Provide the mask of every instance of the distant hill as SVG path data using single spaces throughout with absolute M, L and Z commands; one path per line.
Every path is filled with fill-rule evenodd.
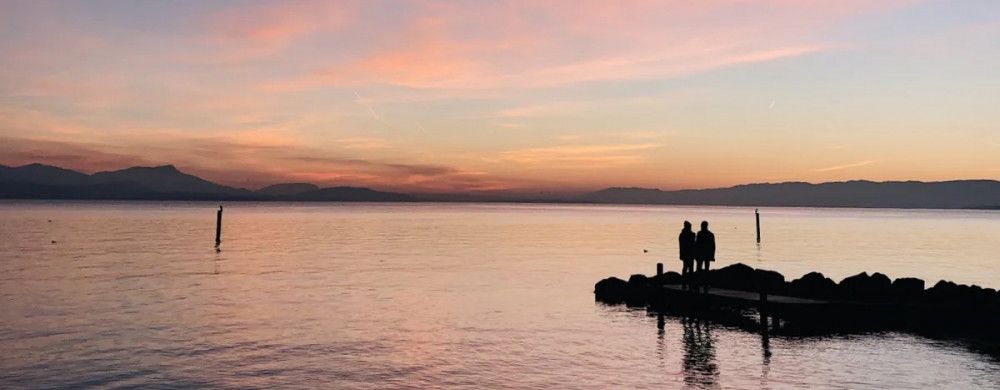
M 320 188 L 314 184 L 306 183 L 285 183 L 281 184 L 277 184 L 268 186 L 254 192 L 257 194 L 271 196 L 280 196 L 295 195 L 307 192 L 319 190 Z
M 135 167 L 114 171 L 100 172 L 90 175 L 57 167 L 38 164 L 31 164 L 19 167 L 0 166 L 0 198 L 15 199 L 98 199 L 121 200 L 291 200 L 314 201 L 410 201 L 415 200 L 408 195 L 354 187 L 338 187 L 322 189 L 314 185 L 305 183 L 283 184 L 268 187 L 257 192 L 220 185 L 180 171 L 172 165 L 153 167 Z
M 942 182 L 894 181 L 886 182 L 854 181 L 814 184 L 798 182 L 741 185 L 727 188 L 692 190 L 664 191 L 656 189 L 634 188 L 610 188 L 583 195 L 575 199 L 582 202 L 639 204 L 702 205 L 761 206 L 828 207 L 893 208 L 937 208 L 946 209 L 979 208 L 984 209 L 1000 207 L 1000 182 L 992 180 L 960 180 Z
M 155 194 L 147 188 L 135 183 L 118 183 L 114 182 L 79 185 L 54 185 L 25 182 L 7 182 L 0 179 L 0 199 L 70 199 L 93 200 L 119 200 L 164 198 L 163 196 L 155 197 L 151 195 Z
M 82 185 L 92 183 L 92 178 L 85 174 L 76 171 L 35 163 L 19 167 L 11 167 L 0 165 L 0 182 L 17 182 L 32 183 L 54 185 Z
M 378 191 L 367 188 L 359 187 L 333 187 L 319 189 L 290 196 L 289 200 L 312 201 L 368 201 L 391 202 L 407 202 L 416 200 L 412 196 L 404 194 Z
M 120 170 L 94 173 L 91 177 L 95 183 L 118 182 L 129 182 L 138 184 L 158 193 L 232 195 L 248 196 L 250 191 L 243 189 L 238 189 L 213 183 L 195 176 L 181 172 L 172 165 L 165 165 L 156 167 L 133 167 Z

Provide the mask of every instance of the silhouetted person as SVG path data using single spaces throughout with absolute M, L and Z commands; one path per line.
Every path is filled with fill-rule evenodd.
M 694 262 L 696 258 L 696 235 L 692 230 L 692 226 L 690 222 L 684 220 L 683 228 L 678 237 L 679 243 L 679 257 L 682 262 L 682 275 L 687 277 L 694 272 Z
M 716 247 L 714 235 L 711 231 L 708 230 L 708 221 L 701 221 L 701 230 L 697 233 L 696 240 L 696 249 L 697 271 L 708 271 L 710 268 L 710 263 L 715 261 L 715 251 Z

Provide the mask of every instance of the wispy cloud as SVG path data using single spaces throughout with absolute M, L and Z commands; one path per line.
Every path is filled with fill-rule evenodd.
M 351 20 L 358 8 L 355 4 L 348 2 L 331 3 L 303 1 L 293 3 L 279 2 L 275 3 L 243 4 L 208 14 L 203 20 L 204 32 L 202 41 L 214 50 L 208 60 L 225 64 L 236 65 L 279 55 L 290 46 L 311 34 L 323 31 L 335 31 L 347 25 Z
M 872 164 L 876 162 L 876 160 L 867 160 L 859 162 L 829 167 L 817 169 L 814 170 L 814 172 L 825 172 L 841 170 L 852 168 L 860 167 Z
M 659 143 L 645 143 L 641 144 L 591 145 L 562 145 L 558 146 L 530 148 L 505 151 L 500 154 L 500 160 L 521 164 L 539 164 L 559 167 L 572 166 L 576 167 L 597 165 L 606 166 L 613 165 L 617 166 L 637 163 L 645 159 L 644 151 L 660 147 Z
M 384 30 L 380 40 L 362 55 L 340 58 L 326 66 L 313 67 L 309 75 L 277 83 L 292 88 L 381 84 L 423 89 L 468 90 L 553 87 L 592 82 L 677 77 L 735 66 L 788 59 L 841 48 L 841 43 L 820 38 L 818 31 L 852 15 L 874 9 L 891 7 L 896 2 L 874 3 L 847 1 L 842 2 L 782 2 L 764 5 L 736 5 L 720 2 L 637 2 L 625 7 L 610 8 L 600 2 L 576 2 L 573 7 L 541 2 L 487 3 L 415 3 L 409 18 Z M 551 23 L 527 23 L 523 15 L 531 13 L 534 20 L 547 20 Z M 738 7 L 741 17 L 734 17 L 734 7 Z M 553 30 L 552 25 L 564 26 Z
M 492 124 L 499 127 L 515 129 L 518 128 L 524 128 L 528 126 L 524 123 L 514 122 L 497 122 Z
M 336 140 L 336 143 L 341 147 L 346 149 L 361 150 L 369 150 L 384 149 L 389 147 L 389 141 L 383 138 L 375 137 L 351 137 L 349 138 L 341 138 Z

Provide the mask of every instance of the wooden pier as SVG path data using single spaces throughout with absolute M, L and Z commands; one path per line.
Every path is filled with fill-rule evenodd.
M 902 314 L 896 305 L 887 303 L 813 299 L 721 288 L 691 288 L 677 284 L 661 285 L 658 290 L 654 290 L 649 303 L 651 309 L 677 312 L 718 319 L 723 319 L 727 316 L 734 320 L 732 324 L 747 327 L 749 319 L 757 317 L 753 325 L 763 331 L 790 333 L 810 333 L 837 330 L 851 330 L 876 329 L 887 315 Z
M 772 306 L 781 307 L 799 305 L 830 305 L 831 301 L 802 298 L 778 295 L 771 295 L 754 292 L 717 288 L 707 288 L 707 292 L 698 292 L 690 290 L 681 285 L 662 285 L 663 295 L 687 295 L 685 298 L 693 297 L 714 300 L 730 304 L 751 307 L 756 307 L 763 301 Z
M 743 317 L 744 311 L 756 310 L 758 319 L 757 326 L 763 331 L 767 331 L 769 327 L 777 330 L 781 323 L 780 318 L 788 320 L 814 317 L 823 310 L 832 304 L 828 301 L 800 298 L 746 291 L 720 288 L 691 288 L 681 285 L 663 285 L 652 301 L 653 307 L 691 312 L 703 313 L 713 311 L 717 313 L 722 312 L 729 312 L 739 317 Z
M 597 282 L 594 289 L 595 299 L 608 304 L 624 304 L 634 307 L 644 307 L 650 311 L 711 320 L 743 328 L 793 335 L 844 333 L 872 331 L 909 331 L 935 335 L 952 335 L 1000 342 L 1000 293 L 996 289 L 962 285 L 942 280 L 926 290 L 922 279 L 902 278 L 891 281 L 886 275 L 862 273 L 848 277 L 837 284 L 816 271 L 789 282 L 778 272 L 756 269 L 739 263 L 703 273 L 684 275 L 673 272 L 664 273 L 662 264 L 657 264 L 657 273 L 650 277 L 635 273 L 626 280 L 610 277 Z

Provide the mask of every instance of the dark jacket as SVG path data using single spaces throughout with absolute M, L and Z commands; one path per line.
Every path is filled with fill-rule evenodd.
M 680 256 L 679 256 L 681 260 L 694 260 L 696 256 L 696 235 L 691 229 L 683 229 L 678 238 L 679 242 Z
M 716 247 L 714 235 L 713 233 L 707 230 L 702 230 L 697 233 L 696 245 L 697 247 L 697 259 L 702 260 L 715 261 L 715 251 Z

